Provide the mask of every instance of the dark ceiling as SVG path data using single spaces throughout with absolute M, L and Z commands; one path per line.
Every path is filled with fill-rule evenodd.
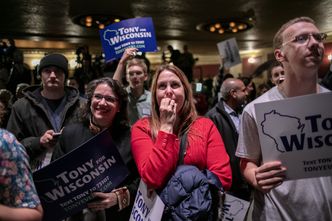
M 74 45 L 87 44 L 100 49 L 98 30 L 83 28 L 73 23 L 72 18 L 84 14 L 106 14 L 122 16 L 126 18 L 139 17 L 152 17 L 156 32 L 158 44 L 162 49 L 168 44 L 174 44 L 180 47 L 186 43 L 194 53 L 205 54 L 213 54 L 217 53 L 216 43 L 231 37 L 236 37 L 240 50 L 246 50 L 271 47 L 272 38 L 280 25 L 291 18 L 303 15 L 313 17 L 321 31 L 327 32 L 332 31 L 332 0 L 204 0 L 166 0 L 162 1 L 152 0 L 137 0 L 133 1 L 123 0 L 97 0 L 93 1 L 73 0 L 7 0 L 1 2 L 0 25 L 0 38 L 30 39 L 36 41 L 50 40 L 65 41 Z M 220 35 L 199 31 L 195 28 L 199 23 L 220 17 L 231 17 L 236 16 L 251 9 L 255 11 L 256 25 L 251 29 L 243 33 Z

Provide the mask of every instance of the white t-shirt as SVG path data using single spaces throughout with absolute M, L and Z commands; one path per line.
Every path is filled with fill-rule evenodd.
M 332 220 L 332 176 L 328 177 L 324 177 L 284 181 L 283 184 L 273 189 L 269 193 L 265 194 L 255 189 L 254 192 L 254 208 L 252 218 L 252 220 L 266 220 L 270 221 L 277 220 L 316 220 Z M 278 91 L 277 87 L 274 87 L 246 106 L 243 112 L 241 122 L 236 156 L 261 162 L 261 150 L 256 122 L 255 108 L 253 104 L 277 100 L 281 100 L 286 98 Z M 319 88 L 319 93 L 328 92 L 328 90 L 322 87 Z

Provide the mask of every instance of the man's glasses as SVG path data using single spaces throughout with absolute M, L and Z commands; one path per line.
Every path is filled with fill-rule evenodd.
M 294 37 L 290 40 L 286 42 L 285 42 L 281 45 L 283 46 L 291 42 L 294 42 L 299 44 L 303 44 L 307 43 L 310 37 L 313 37 L 318 43 L 322 42 L 326 39 L 327 35 L 326 33 L 307 33 L 299 35 L 298 35 Z
M 104 98 L 107 103 L 114 103 L 118 101 L 118 98 L 111 96 L 103 95 L 99 94 L 95 94 L 92 96 L 96 99 L 94 100 L 100 101 Z

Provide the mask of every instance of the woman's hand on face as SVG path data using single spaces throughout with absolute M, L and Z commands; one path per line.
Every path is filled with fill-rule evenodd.
M 98 211 L 106 209 L 118 204 L 117 199 L 118 201 L 116 193 L 112 192 L 108 193 L 97 192 L 93 192 L 95 193 L 92 193 L 94 197 L 93 202 L 89 203 L 88 204 L 88 208 L 92 211 Z
M 170 133 L 174 132 L 173 131 L 174 124 L 176 119 L 176 109 L 177 105 L 175 101 L 175 100 L 172 99 L 167 97 L 165 97 L 161 100 L 159 109 L 160 113 L 160 120 L 161 126 L 160 130 Z

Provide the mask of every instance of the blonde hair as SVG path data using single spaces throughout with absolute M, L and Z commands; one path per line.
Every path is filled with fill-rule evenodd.
M 183 86 L 184 90 L 185 98 L 184 103 L 180 111 L 179 118 L 179 122 L 181 122 L 178 128 L 178 135 L 181 135 L 188 131 L 190 126 L 194 121 L 197 117 L 191 85 L 183 72 L 179 68 L 174 65 L 168 64 L 164 64 L 159 67 L 153 77 L 151 88 L 151 96 L 152 100 L 151 105 L 152 113 L 150 125 L 151 126 L 152 138 L 155 139 L 158 133 L 160 126 L 160 117 L 159 106 L 157 100 L 157 82 L 159 77 L 162 72 L 166 70 L 171 72 L 175 74 L 180 80 Z

